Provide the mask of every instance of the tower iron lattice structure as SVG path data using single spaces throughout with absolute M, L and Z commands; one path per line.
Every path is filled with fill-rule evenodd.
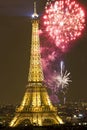
M 42 68 L 41 63 L 40 47 L 39 32 L 38 34 L 39 28 L 39 19 L 38 15 L 36 11 L 36 2 L 34 2 L 34 14 L 32 16 L 32 33 L 31 48 L 30 65 L 29 70 L 28 81 L 28 85 L 26 86 L 26 90 L 22 101 L 20 105 L 16 110 L 14 118 L 12 120 L 9 125 L 11 127 L 16 127 L 23 124 L 32 125 L 40 126 L 58 124 L 62 124 L 63 122 L 61 118 L 57 115 L 57 111 L 56 107 L 53 106 L 51 101 L 49 97 L 47 92 L 45 83 L 44 82 L 44 77 Z

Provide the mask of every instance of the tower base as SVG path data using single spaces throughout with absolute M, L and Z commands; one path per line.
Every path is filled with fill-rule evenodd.
M 31 113 L 16 113 L 15 117 L 14 117 L 9 126 L 11 127 L 24 126 L 31 126 L 29 125 L 38 126 L 47 126 L 59 124 L 63 124 L 63 123 L 60 117 L 55 114 L 56 113 L 51 112 L 47 111 L 49 112 L 45 112 L 35 113 L 37 112 L 33 113 L 35 112 Z
M 23 99 L 21 104 L 16 110 L 16 112 L 14 117 L 10 123 L 9 127 L 23 126 L 28 125 L 41 126 L 45 126 L 59 124 L 63 124 L 63 122 L 61 118 L 57 115 L 57 111 L 56 107 L 53 106 L 48 95 L 45 85 L 44 85 L 41 83 L 29 83 L 27 86 L 27 88 Z M 32 88 L 31 86 L 32 84 Z

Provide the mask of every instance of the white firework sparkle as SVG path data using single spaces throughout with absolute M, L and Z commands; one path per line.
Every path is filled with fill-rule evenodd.
M 73 82 L 71 81 L 69 75 L 70 77 L 70 72 L 65 71 L 65 73 L 63 73 L 59 75 L 58 75 L 56 80 L 58 81 L 58 87 L 61 87 L 62 89 L 68 86 L 70 82 Z
M 54 80 L 56 81 L 56 87 L 62 89 L 63 91 L 63 89 L 68 87 L 70 82 L 72 82 L 72 80 L 70 78 L 70 72 L 66 71 L 68 70 L 64 71 L 65 66 L 63 61 L 61 61 L 60 64 L 60 73 L 57 75 L 56 75 Z

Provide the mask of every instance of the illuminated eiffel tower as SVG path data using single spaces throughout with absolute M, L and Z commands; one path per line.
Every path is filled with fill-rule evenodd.
M 38 15 L 36 11 L 36 2 L 34 2 L 34 14 L 32 16 L 32 33 L 31 50 L 30 65 L 29 69 L 28 84 L 26 88 L 26 92 L 25 93 L 21 104 L 16 110 L 15 116 L 14 117 L 10 123 L 9 125 L 10 127 L 14 127 L 18 126 L 22 124 L 34 125 L 39 126 L 49 125 L 58 124 L 62 124 L 63 122 L 61 118 L 57 115 L 57 109 L 53 106 L 49 97 L 46 89 L 46 85 L 44 83 L 44 78 L 41 63 L 40 47 L 39 36 L 38 29 L 39 31 L 39 20 Z

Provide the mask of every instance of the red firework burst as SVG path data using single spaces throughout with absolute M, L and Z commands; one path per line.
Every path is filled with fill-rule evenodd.
M 51 37 L 52 38 L 56 45 L 57 46 L 63 50 L 67 47 L 70 42 L 70 41 L 74 40 L 82 34 L 82 30 L 84 29 L 85 21 L 85 14 L 83 9 L 82 8 L 76 1 L 72 0 L 56 0 L 52 2 L 50 2 L 52 3 L 48 2 L 45 8 L 45 12 L 43 16 L 43 22 L 45 30 L 48 34 L 50 38 Z

